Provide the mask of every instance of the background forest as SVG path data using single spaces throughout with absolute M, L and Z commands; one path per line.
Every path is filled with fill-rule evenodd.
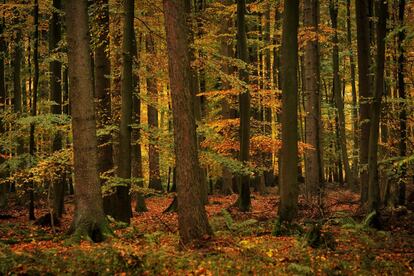
M 222 0 L 89 0 L 70 1 L 52 0 L 2 0 L 0 4 L 0 274 L 18 273 L 165 274 L 224 275 L 228 274 L 359 275 L 409 275 L 414 270 L 414 16 L 414 2 L 402 0 L 276 0 L 238 1 Z

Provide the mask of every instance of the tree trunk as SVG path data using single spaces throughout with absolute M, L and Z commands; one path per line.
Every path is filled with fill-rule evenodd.
M 312 39 L 306 42 L 305 46 L 304 61 L 304 80 L 305 112 L 305 142 L 314 148 L 305 150 L 305 174 L 306 172 L 305 182 L 306 192 L 308 197 L 318 195 L 323 178 L 322 173 L 321 138 L 321 128 L 320 83 L 320 69 L 319 46 L 318 34 L 319 30 L 319 0 L 306 0 L 304 3 L 304 26 L 307 32 L 312 32 Z
M 105 215 L 103 209 L 103 203 L 101 195 L 101 187 L 97 167 L 97 144 L 95 114 L 95 107 L 93 94 L 92 70 L 91 66 L 88 27 L 87 0 L 81 1 L 66 1 L 65 6 L 67 30 L 68 50 L 68 59 L 70 86 L 70 97 L 72 112 L 72 124 L 73 140 L 75 187 L 75 215 L 69 232 L 74 234 L 76 238 L 83 238 L 88 237 L 95 241 L 102 240 L 109 231 Z
M 135 92 L 133 96 L 133 123 L 139 126 L 132 129 L 132 141 L 131 164 L 131 176 L 137 179 L 138 183 L 136 184 L 140 187 L 143 187 L 143 180 L 142 155 L 140 127 L 141 121 L 141 110 L 140 87 L 140 81 L 139 74 L 137 71 L 134 75 L 134 84 Z M 135 197 L 136 201 L 135 210 L 137 212 L 144 212 L 148 210 L 146 206 L 144 197 L 141 192 L 137 192 Z M 141 34 L 138 43 L 134 32 L 134 48 L 135 64 L 136 68 L 140 68 L 140 59 L 141 38 Z
M 34 69 L 32 98 L 31 115 L 33 117 L 37 115 L 37 99 L 38 95 L 39 73 L 39 55 L 38 51 L 39 43 L 39 32 L 38 28 L 39 22 L 39 7 L 38 0 L 34 0 L 34 8 L 33 12 L 34 26 L 34 32 L 33 36 L 34 42 L 33 57 Z M 34 158 L 36 153 L 35 134 L 35 123 L 32 122 L 30 125 L 29 144 L 29 154 Z M 35 220 L 34 207 L 34 187 L 33 183 L 30 183 L 29 192 L 29 220 Z
M 200 240 L 206 235 L 211 234 L 211 231 L 204 206 L 200 199 L 202 190 L 199 171 L 200 167 L 198 157 L 195 118 L 193 104 L 194 100 L 191 89 L 191 73 L 188 42 L 189 32 L 186 22 L 188 14 L 185 13 L 185 9 L 183 1 L 173 0 L 164 0 L 165 26 L 166 30 L 169 65 L 170 87 L 171 91 L 173 115 L 174 135 L 177 175 L 177 186 L 178 214 L 180 238 L 183 243 L 187 244 L 195 240 Z
M 369 177 L 368 206 L 368 211 L 378 211 L 380 204 L 380 194 L 378 174 L 378 153 L 379 131 L 382 99 L 384 92 L 384 78 L 385 56 L 385 49 L 386 27 L 388 6 L 387 2 L 380 0 L 375 0 L 375 7 L 378 18 L 376 29 L 377 50 L 376 57 L 375 91 L 373 101 L 371 108 L 371 119 L 370 130 L 368 167 Z
M 399 153 L 402 158 L 406 157 L 407 153 L 407 107 L 405 86 L 404 77 L 405 51 L 403 45 L 406 36 L 405 29 L 403 29 L 404 23 L 405 4 L 406 0 L 399 0 L 399 10 L 398 14 L 400 31 L 399 30 L 397 44 L 398 50 L 398 68 L 397 66 L 398 89 L 399 97 L 401 101 L 400 112 L 399 116 L 400 120 L 400 132 Z M 401 179 L 399 184 L 398 199 L 398 203 L 401 205 L 405 205 L 406 189 L 406 180 L 407 168 L 405 164 L 404 164 L 401 171 Z
M 298 148 L 297 144 L 298 138 L 298 116 L 297 112 L 298 98 L 298 82 L 297 78 L 298 66 L 298 41 L 297 37 L 299 21 L 299 0 L 284 0 L 284 7 L 282 41 L 281 66 L 282 74 L 282 106 L 281 127 L 282 141 L 281 156 L 280 179 L 280 195 L 279 222 L 289 222 L 293 220 L 297 213 L 298 191 Z
M 150 101 L 147 108 L 148 124 L 150 136 L 149 141 L 149 148 L 148 152 L 149 164 L 149 188 L 157 190 L 162 191 L 163 189 L 160 176 L 160 156 L 157 143 L 158 127 L 158 95 L 157 82 L 154 76 L 155 74 L 154 70 L 152 69 L 150 65 L 147 65 L 147 89 L 149 101 Z M 146 38 L 146 50 L 149 55 L 155 56 L 155 50 L 154 39 L 152 34 L 148 34 Z
M 339 43 L 337 30 L 338 8 L 338 0 L 330 0 L 330 12 L 332 27 L 334 29 L 333 42 L 333 52 L 332 56 L 333 64 L 333 91 L 338 117 L 338 135 L 339 139 L 338 141 L 342 159 L 342 163 L 345 169 L 345 181 L 348 185 L 353 186 L 353 181 L 349 161 L 347 148 L 346 129 L 345 125 L 346 125 L 344 109 L 344 100 L 342 96 L 341 89 L 341 82 L 339 72 L 339 48 L 338 43 Z
M 97 108 L 96 112 L 97 118 L 97 129 L 103 129 L 112 123 L 110 85 L 110 81 L 109 76 L 111 72 L 109 56 L 107 52 L 109 49 L 109 13 L 108 0 L 95 0 L 96 7 L 98 12 L 94 17 L 99 28 L 99 36 L 97 45 L 94 52 L 94 74 L 95 96 L 97 103 Z M 112 145 L 111 141 L 112 136 L 109 132 L 105 134 L 98 136 L 98 172 L 101 177 L 100 180 L 101 185 L 106 184 L 101 175 L 109 172 L 113 167 Z M 103 198 L 105 214 L 113 216 L 114 207 L 114 203 L 116 200 L 116 192 Z
M 351 178 L 352 176 L 354 187 L 351 188 L 356 188 L 356 182 L 357 182 L 356 178 L 358 174 L 358 120 L 357 97 L 356 84 L 355 67 L 354 54 L 352 44 L 352 39 L 351 8 L 351 0 L 347 0 L 347 45 L 350 52 L 350 57 L 349 55 L 350 63 L 350 76 L 352 96 L 352 113 L 351 113 L 353 125 L 352 126 L 353 145 L 352 152 L 352 170 L 351 168 L 352 173 Z
M 5 108 L 6 98 L 5 67 L 4 56 L 7 50 L 6 43 L 4 39 L 3 34 L 5 26 L 5 20 L 4 15 L 0 22 L 0 112 L 4 112 Z M 7 184 L 0 184 L 0 209 L 6 209 L 8 204 L 7 203 Z M 3 123 L 2 119 L 0 119 L 0 136 L 5 132 L 5 127 Z M 0 157 L 0 166 L 5 161 L 3 157 L 4 152 L 0 151 L 1 156 Z M 6 173 L 2 170 L 0 173 L 0 178 L 6 177 Z
M 369 0 L 355 0 L 357 35 L 358 61 L 358 68 L 359 72 L 358 77 L 359 102 L 360 106 L 359 111 L 360 136 L 359 143 L 359 167 L 361 190 L 361 202 L 365 203 L 368 196 L 368 171 L 367 167 L 368 163 L 368 152 L 370 128 L 370 106 L 369 99 L 372 95 L 370 73 L 370 36 L 369 13 Z
M 242 82 L 244 82 L 241 93 L 239 95 L 240 128 L 240 147 L 239 160 L 246 165 L 249 161 L 250 127 L 250 94 L 248 86 L 249 76 L 246 68 L 239 69 L 239 77 Z M 237 0 L 237 58 L 248 64 L 248 51 L 247 47 L 246 24 L 245 20 L 246 6 L 245 0 Z M 237 201 L 239 209 L 244 212 L 250 210 L 251 206 L 250 189 L 250 175 L 242 175 L 240 178 L 240 184 L 239 197 Z
M 126 181 L 126 186 L 117 186 L 117 197 L 114 218 L 124 222 L 129 223 L 132 216 L 131 202 L 131 198 L 129 193 L 130 189 L 131 169 L 131 133 L 132 111 L 132 102 L 133 80 L 132 68 L 133 46 L 134 28 L 133 30 L 134 10 L 134 0 L 125 0 L 123 5 L 124 9 L 123 43 L 122 48 L 122 59 L 123 61 L 121 83 L 121 116 L 120 125 L 118 167 L 118 176 Z
M 58 115 L 62 114 L 62 99 L 61 76 L 61 70 L 62 66 L 60 61 L 54 60 L 49 63 L 50 79 L 50 90 L 51 100 L 53 103 L 51 110 L 52 114 Z M 52 17 L 49 23 L 49 52 L 52 53 L 56 52 L 59 43 L 61 39 L 61 28 L 59 12 L 61 9 L 61 0 L 53 0 L 53 6 Z M 53 215 L 60 218 L 63 212 L 64 204 L 64 191 L 65 179 L 58 179 L 53 184 L 53 201 L 51 205 L 53 208 Z M 54 152 L 62 149 L 62 132 L 58 131 L 55 135 L 52 148 Z

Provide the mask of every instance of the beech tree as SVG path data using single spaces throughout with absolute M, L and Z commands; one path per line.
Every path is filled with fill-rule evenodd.
M 194 99 L 191 89 L 191 73 L 188 42 L 189 34 L 187 23 L 187 15 L 183 1 L 177 0 L 163 0 L 165 19 L 165 25 L 167 38 L 168 60 L 169 65 L 170 87 L 172 99 L 173 124 L 174 130 L 174 145 L 176 162 L 178 211 L 180 239 L 185 244 L 201 239 L 205 236 L 211 234 L 211 230 L 208 222 L 204 205 L 200 200 L 203 187 L 201 187 L 200 173 L 200 168 L 198 156 L 195 117 L 193 103 Z
M 70 94 L 72 121 L 74 164 L 75 198 L 75 213 L 70 232 L 77 238 L 85 237 L 97 241 L 102 239 L 109 233 L 109 229 L 103 209 L 103 203 L 101 193 L 101 187 L 97 167 L 97 143 L 95 117 L 95 106 L 93 94 L 92 69 L 90 55 L 90 41 L 88 31 L 88 25 L 87 0 L 80 0 L 78 1 L 69 1 L 65 2 L 65 6 L 68 46 L 68 60 L 70 87 Z
M 282 146 L 280 155 L 281 161 L 279 172 L 280 182 L 280 204 L 278 212 L 279 218 L 279 223 L 288 222 L 292 221 L 297 214 L 298 190 L 298 147 L 297 143 L 298 139 L 298 115 L 297 111 L 298 99 L 298 82 L 297 78 L 298 64 L 298 40 L 297 36 L 299 21 L 299 0 L 284 0 L 283 26 L 282 37 L 281 62 L 282 86 L 282 103 L 281 126 Z

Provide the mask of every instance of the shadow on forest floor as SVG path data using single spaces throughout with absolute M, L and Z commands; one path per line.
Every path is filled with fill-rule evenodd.
M 55 236 L 50 228 L 37 226 L 27 221 L 26 210 L 12 206 L 10 214 L 13 218 L 0 219 L 0 274 L 83 274 L 132 275 L 136 274 L 153 275 L 233 275 L 237 274 L 270 275 L 411 275 L 414 271 L 414 250 L 413 213 L 409 211 L 400 216 L 391 214 L 389 227 L 383 231 L 373 230 L 359 221 L 358 195 L 348 192 L 331 191 L 327 193 L 325 207 L 317 208 L 307 205 L 303 199 L 300 200 L 300 224 L 305 232 L 315 224 L 316 218 L 322 214 L 325 218 L 321 230 L 322 236 L 330 235 L 335 243 L 335 248 L 322 247 L 314 248 L 308 245 L 304 234 L 276 237 L 271 235 L 277 210 L 278 197 L 273 195 L 263 196 L 253 194 L 252 212 L 242 213 L 230 207 L 238 196 L 210 196 L 207 210 L 215 236 L 197 247 L 178 249 L 177 217 L 176 213 L 162 213 L 172 200 L 170 195 L 148 198 L 146 201 L 149 211 L 145 213 L 135 213 L 131 225 L 112 224 L 116 237 L 98 244 L 83 242 L 78 245 L 67 245 L 63 234 L 70 224 L 73 211 L 72 200 L 70 196 L 66 203 L 66 211 Z M 47 211 L 41 208 L 37 210 L 38 217 Z

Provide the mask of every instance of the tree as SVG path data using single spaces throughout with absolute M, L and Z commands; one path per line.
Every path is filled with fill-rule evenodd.
M 370 130 L 370 106 L 369 99 L 372 94 L 371 90 L 370 69 L 370 37 L 369 12 L 369 0 L 355 0 L 357 35 L 358 63 L 358 80 L 359 102 L 359 121 L 360 129 L 359 136 L 360 134 L 359 145 L 359 167 L 361 191 L 361 202 L 365 204 L 368 194 L 368 169 L 367 171 L 368 159 L 369 136 Z
M 384 93 L 384 77 L 385 55 L 385 46 L 387 14 L 388 6 L 387 2 L 382 0 L 376 0 L 375 5 L 376 13 L 378 17 L 376 29 L 376 38 L 377 50 L 376 54 L 375 81 L 373 104 L 371 106 L 371 121 L 370 125 L 368 171 L 369 175 L 368 192 L 368 211 L 378 211 L 380 203 L 380 192 L 378 174 L 378 147 L 379 133 L 381 109 L 382 98 Z
M 333 93 L 337 110 L 338 132 L 339 142 L 338 140 L 339 147 L 341 152 L 342 162 L 345 168 L 345 181 L 348 185 L 353 186 L 353 182 L 352 175 L 349 163 L 347 147 L 347 142 L 345 130 L 346 130 L 345 125 L 344 100 L 342 96 L 341 87 L 341 83 L 339 69 L 339 45 L 337 25 L 338 13 L 338 0 L 330 0 L 330 13 L 333 30 L 334 28 L 333 43 L 333 52 L 332 56 L 333 66 Z
M 4 13 L 0 23 L 0 112 L 3 112 L 5 110 L 6 96 L 5 70 L 5 61 L 4 63 L 7 48 L 6 47 L 6 43 L 3 34 L 5 26 L 5 20 Z M 0 184 L 0 209 L 7 207 L 7 184 Z M 0 134 L 3 134 L 5 131 L 4 124 L 2 119 L 0 119 Z M 5 177 L 5 172 L 1 171 L 0 174 L 0 178 Z M 2 155 L 0 158 L 0 165 L 5 161 Z M 1 150 L 0 154 L 4 154 Z
M 401 157 L 405 157 L 407 154 L 407 118 L 406 99 L 406 95 L 404 77 L 404 65 L 406 60 L 405 55 L 405 51 L 403 45 L 406 35 L 404 27 L 403 29 L 404 24 L 405 4 L 406 0 L 399 0 L 398 11 L 399 26 L 400 30 L 398 33 L 397 45 L 398 49 L 398 63 L 397 68 L 398 88 L 399 98 L 401 99 L 400 114 L 400 134 L 399 153 Z M 400 183 L 399 184 L 398 202 L 401 206 L 405 204 L 406 188 L 406 182 L 405 178 L 407 173 L 406 171 L 407 169 L 405 165 L 403 165 Z
M 246 165 L 249 160 L 250 130 L 250 94 L 248 88 L 249 75 L 248 74 L 247 68 L 241 68 L 239 72 L 239 79 L 244 82 L 242 89 L 239 95 L 240 128 L 240 147 L 239 160 Z M 245 21 L 246 5 L 245 0 L 237 0 L 237 57 L 244 62 L 248 64 L 247 36 L 246 38 L 246 25 Z M 238 206 L 241 211 L 247 211 L 251 208 L 250 189 L 250 175 L 242 175 L 240 178 L 240 187 L 239 191 Z
M 33 95 L 31 101 L 31 116 L 35 117 L 37 114 L 37 100 L 38 96 L 39 74 L 39 7 L 38 0 L 34 0 L 33 18 L 34 22 L 34 32 L 33 37 L 34 41 L 33 58 L 34 67 L 33 86 Z M 29 153 L 34 160 L 36 151 L 35 136 L 35 124 L 33 121 L 30 125 L 29 144 Z M 35 220 L 34 207 L 34 190 L 33 183 L 30 183 L 29 192 L 29 220 Z
M 158 100 L 158 91 L 156 78 L 154 76 L 155 72 L 152 69 L 150 65 L 147 65 L 147 79 L 146 77 L 147 84 L 148 96 L 150 100 L 147 110 L 149 131 L 150 133 L 150 137 L 148 154 L 149 162 L 149 188 L 150 188 L 162 191 L 163 189 L 160 176 L 160 160 L 159 151 L 156 144 L 157 143 L 158 119 L 158 112 L 157 108 Z M 149 34 L 146 39 L 146 47 L 147 53 L 151 55 L 155 55 L 155 48 L 153 35 Z
M 78 238 L 86 237 L 98 242 L 109 233 L 109 230 L 103 208 L 103 203 L 101 193 L 101 187 L 97 170 L 97 143 L 95 117 L 95 107 L 93 93 L 92 71 L 90 55 L 88 25 L 87 0 L 80 1 L 69 1 L 65 2 L 68 48 L 68 60 L 70 87 L 70 94 L 72 121 L 74 164 L 75 196 L 75 215 L 69 232 Z
M 132 97 L 133 85 L 132 62 L 132 58 L 134 54 L 133 43 L 134 31 L 133 27 L 134 15 L 134 0 L 127 0 L 123 2 L 124 16 L 123 38 L 122 51 L 122 57 L 123 63 L 122 68 L 121 91 L 121 112 L 118 163 L 118 176 L 126 181 L 125 186 L 121 186 L 117 187 L 117 193 L 116 210 L 114 214 L 114 218 L 121 221 L 129 223 L 132 216 L 131 202 L 131 198 L 129 193 L 130 189 L 131 169 L 131 133 L 132 111 Z
M 282 104 L 281 127 L 282 136 L 281 163 L 279 175 L 280 179 L 280 192 L 279 223 L 288 222 L 292 221 L 296 215 L 297 211 L 298 191 L 298 172 L 297 168 L 298 164 L 298 148 L 297 144 L 298 138 L 298 116 L 297 112 L 298 98 L 298 82 L 297 78 L 298 60 L 298 41 L 297 37 L 299 20 L 299 0 L 284 0 L 284 6 L 281 59 L 282 81 Z
M 312 36 L 305 44 L 304 61 L 304 83 L 305 111 L 306 115 L 305 120 L 305 139 L 306 143 L 311 145 L 312 149 L 305 150 L 305 174 L 306 172 L 305 183 L 307 196 L 314 196 L 318 194 L 322 180 L 322 171 L 321 126 L 321 112 L 320 107 L 321 103 L 320 94 L 320 79 L 319 36 L 319 0 L 306 0 L 304 3 L 304 26 L 307 32 L 311 32 Z
M 54 59 L 49 63 L 50 73 L 50 90 L 51 100 L 53 103 L 51 110 L 52 114 L 58 115 L 62 114 L 62 97 L 61 74 L 62 66 L 60 60 Z M 49 51 L 51 55 L 56 51 L 59 45 L 58 45 L 61 39 L 61 26 L 59 12 L 62 9 L 60 0 L 53 0 L 53 7 L 52 16 L 49 22 Z M 64 178 L 53 182 L 53 215 L 60 217 L 62 216 L 64 205 Z M 53 151 L 58 151 L 62 149 L 62 133 L 58 130 L 53 140 Z
M 95 9 L 97 9 L 96 20 L 95 24 L 99 27 L 98 33 L 99 33 L 97 44 L 94 51 L 94 75 L 95 95 L 97 102 L 97 108 L 96 112 L 97 116 L 97 125 L 98 129 L 103 129 L 111 123 L 111 106 L 110 83 L 109 77 L 111 70 L 109 56 L 107 52 L 109 49 L 109 8 L 107 0 L 95 0 Z M 105 134 L 98 136 L 98 173 L 101 175 L 110 171 L 113 167 L 113 155 L 110 132 Z M 105 214 L 113 216 L 114 207 L 113 205 L 116 199 L 116 194 L 112 194 L 103 198 Z M 101 179 L 101 184 L 102 186 L 105 182 L 102 177 Z
M 353 149 L 352 153 L 353 157 L 352 166 L 352 177 L 355 185 L 356 178 L 358 174 L 358 119 L 357 98 L 355 69 L 355 65 L 354 54 L 352 44 L 352 35 L 351 12 L 351 0 L 347 0 L 346 4 L 347 16 L 347 45 L 350 52 L 349 54 L 350 64 L 350 72 L 352 95 L 352 121 Z M 351 188 L 355 188 L 355 186 Z
M 195 117 L 193 103 L 194 99 L 191 89 L 191 73 L 188 42 L 189 32 L 186 22 L 188 16 L 185 12 L 184 1 L 174 0 L 164 0 L 163 3 L 164 8 L 170 82 L 170 86 L 172 101 L 175 155 L 176 160 L 177 182 L 178 215 L 180 239 L 185 244 L 201 239 L 206 235 L 210 235 L 211 231 L 204 206 L 200 199 L 202 190 L 199 172 L 200 168 L 198 156 Z

